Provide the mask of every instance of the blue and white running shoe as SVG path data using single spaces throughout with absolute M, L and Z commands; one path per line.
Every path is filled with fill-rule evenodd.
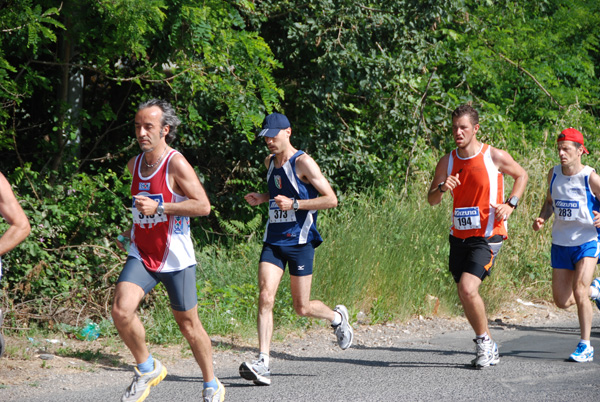
M 568 360 L 578 362 L 593 362 L 594 350 L 592 346 L 584 344 L 585 343 L 579 342 L 576 349 L 570 356 Z

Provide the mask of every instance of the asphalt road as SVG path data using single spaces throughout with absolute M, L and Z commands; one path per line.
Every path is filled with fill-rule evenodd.
M 234 359 L 218 368 L 219 378 L 227 388 L 226 401 L 349 401 L 353 400 L 374 401 L 421 401 L 446 400 L 509 401 L 538 401 L 595 400 L 600 394 L 600 318 L 596 315 L 592 332 L 592 343 L 597 349 L 598 356 L 594 363 L 570 363 L 565 360 L 574 349 L 579 338 L 577 322 L 572 321 L 546 326 L 521 326 L 493 325 L 492 332 L 500 348 L 501 360 L 498 366 L 477 370 L 468 365 L 475 354 L 471 331 L 452 331 L 425 339 L 401 337 L 390 345 L 373 347 L 355 346 L 346 351 L 335 351 L 322 356 L 302 356 L 292 353 L 278 353 L 272 357 L 272 386 L 259 387 L 240 378 L 237 371 L 240 361 Z M 118 401 L 130 377 L 121 369 L 115 369 L 114 382 L 86 389 L 85 373 L 70 379 L 80 382 L 76 388 L 83 390 L 65 389 L 61 384 L 45 389 L 41 395 L 24 399 L 2 399 L 4 390 L 0 389 L 0 400 L 37 402 L 42 401 L 62 402 L 79 401 Z M 194 361 L 190 360 L 169 369 L 169 374 L 161 384 L 153 389 L 146 401 L 195 401 L 201 399 L 201 384 Z

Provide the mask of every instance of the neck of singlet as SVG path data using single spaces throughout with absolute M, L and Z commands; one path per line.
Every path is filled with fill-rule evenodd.
M 292 146 L 291 151 L 285 151 L 278 155 L 276 153 L 274 156 L 274 164 L 275 168 L 280 168 L 294 156 L 299 151 L 294 148 Z
M 464 160 L 469 159 L 479 154 L 482 150 L 484 146 L 484 144 L 483 143 L 479 143 L 480 146 L 479 147 L 477 150 L 477 151 L 470 155 L 465 156 L 461 156 L 460 153 L 461 149 L 457 148 L 456 150 L 456 154 L 459 159 L 463 159 Z M 468 151 L 464 150 L 462 151 L 466 152 Z
M 564 176 L 574 176 L 578 174 L 583 170 L 585 166 L 581 163 L 580 162 L 578 166 L 561 166 L 561 171 Z
M 166 153 L 162 160 L 157 165 L 152 168 L 145 168 L 143 159 L 145 154 L 140 154 L 139 164 L 137 167 L 139 175 L 141 179 L 146 180 L 150 179 L 164 166 L 165 162 L 169 160 L 172 154 L 177 151 L 174 149 L 169 149 Z

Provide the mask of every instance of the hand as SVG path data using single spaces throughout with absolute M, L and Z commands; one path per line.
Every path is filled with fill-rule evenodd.
M 452 190 L 462 183 L 460 182 L 459 178 L 459 171 L 455 176 L 451 175 L 447 176 L 446 180 L 444 181 L 444 185 L 441 186 L 441 190 L 444 192 L 450 190 Z
M 504 221 L 508 220 L 508 218 L 512 213 L 514 210 L 510 205 L 503 203 L 499 204 L 491 204 L 491 207 L 495 209 L 496 210 L 495 219 L 498 221 Z
M 289 210 L 293 209 L 293 200 L 287 197 L 282 195 L 277 195 L 274 199 L 278 206 L 282 211 Z
M 130 240 L 131 233 L 131 229 L 120 234 L 117 238 L 116 242 L 119 249 L 125 252 L 128 252 L 128 247 L 125 247 L 125 243 L 130 243 L 131 239 Z
M 534 231 L 539 231 L 544 226 L 545 222 L 545 221 L 543 218 L 539 217 L 534 220 L 532 227 Z M 594 212 L 596 212 L 595 210 Z
M 156 201 L 148 197 L 140 195 L 137 195 L 133 197 L 135 200 L 135 206 L 138 211 L 144 215 L 148 216 L 156 214 L 159 203 Z
M 267 201 L 268 199 L 268 194 L 264 194 L 253 192 L 244 196 L 245 199 L 251 206 L 255 206 Z
M 600 212 L 593 210 L 594 217 L 593 220 L 594 225 L 596 228 L 600 228 Z

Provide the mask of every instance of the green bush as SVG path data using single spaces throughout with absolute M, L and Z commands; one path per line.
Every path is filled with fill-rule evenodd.
M 15 314 L 25 317 L 30 313 L 46 320 L 71 320 L 75 311 L 79 311 L 86 305 L 88 314 L 106 317 L 112 289 L 126 255 L 118 250 L 114 242 L 117 235 L 130 224 L 129 211 L 125 202 L 129 189 L 129 181 L 111 170 L 95 174 L 79 173 L 63 180 L 43 176 L 27 168 L 15 170 L 10 177 L 21 204 L 30 221 L 32 229 L 29 237 L 19 246 L 3 258 L 5 275 L 1 284 L 5 291 L 5 296 L 10 293 L 8 304 L 16 303 Z M 0 231 L 6 230 L 6 223 L 1 223 Z

